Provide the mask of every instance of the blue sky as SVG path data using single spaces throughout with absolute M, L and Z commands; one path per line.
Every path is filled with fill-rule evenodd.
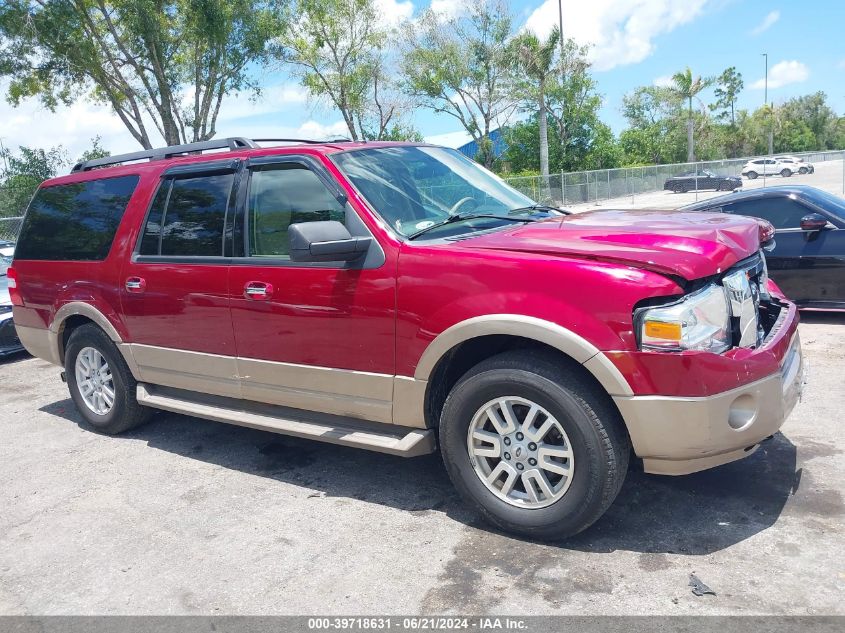
M 689 65 L 695 74 L 716 75 L 732 64 L 742 73 L 746 85 L 738 106 L 751 109 L 763 103 L 764 60 L 760 53 L 769 53 L 769 100 L 777 103 L 797 95 L 823 90 L 828 94 L 830 104 L 840 113 L 845 112 L 845 46 L 841 29 L 845 21 L 845 0 L 817 0 L 810 2 L 767 0 L 564 0 L 564 34 L 592 47 L 593 72 L 604 101 L 600 116 L 617 134 L 625 125 L 620 109 L 623 95 L 641 85 L 658 83 Z M 264 96 L 256 102 L 243 95 L 231 97 L 224 103 L 218 127 L 219 136 L 261 136 L 292 135 L 316 137 L 345 133 L 340 116 L 325 105 L 313 102 L 287 73 L 278 70 L 263 72 Z M 114 152 L 137 150 L 137 145 L 106 107 L 81 102 L 50 114 L 31 101 L 15 108 L 0 102 L 0 139 L 7 146 L 26 145 L 48 147 L 62 142 L 73 158 L 90 144 L 90 137 L 101 135 L 105 146 Z M 518 28 L 529 28 L 543 35 L 558 21 L 557 0 L 510 0 Z M 454 118 L 418 110 L 411 121 L 427 138 L 449 145 L 459 145 L 465 136 Z M 412 17 L 431 4 L 439 11 L 458 11 L 461 0 L 375 0 L 384 19 L 394 22 Z

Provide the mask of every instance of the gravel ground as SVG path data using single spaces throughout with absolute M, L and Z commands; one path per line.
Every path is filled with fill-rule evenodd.
M 657 191 L 655 192 L 601 201 L 573 205 L 567 204 L 566 208 L 573 211 L 582 211 L 596 209 L 659 208 L 676 208 L 697 201 L 719 196 L 730 195 L 725 192 L 703 191 L 678 194 L 668 191 Z M 815 173 L 803 175 L 799 174 L 786 178 L 777 175 L 764 178 L 761 176 L 754 180 L 743 179 L 743 190 L 754 189 L 769 186 L 804 184 L 822 189 L 839 196 L 845 196 L 845 170 L 842 159 L 824 162 L 814 163 Z
M 22 355 L 0 362 L 0 614 L 408 614 L 412 613 L 589 614 L 845 614 L 845 564 L 842 557 L 845 476 L 843 410 L 845 406 L 843 316 L 808 315 L 800 329 L 812 376 L 804 399 L 779 435 L 746 460 L 680 479 L 654 476 L 632 470 L 616 503 L 594 527 L 562 546 L 542 545 L 494 533 L 460 504 L 437 456 L 403 459 L 307 441 L 165 413 L 124 437 L 97 436 L 82 423 L 54 366 Z M 687 585 L 692 572 L 718 594 L 695 597 Z

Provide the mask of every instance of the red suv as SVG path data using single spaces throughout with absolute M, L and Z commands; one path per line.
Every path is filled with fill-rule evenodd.
M 566 537 L 588 527 L 608 508 L 622 486 L 632 451 L 649 473 L 681 475 L 743 458 L 779 429 L 801 394 L 803 372 L 795 308 L 768 279 L 756 221 L 731 215 L 650 211 L 609 211 L 569 215 L 537 204 L 456 151 L 422 144 L 332 142 L 260 147 L 252 140 L 234 138 L 92 160 L 40 186 L 27 212 L 9 276 L 17 332 L 30 353 L 61 366 L 75 404 L 92 428 L 111 435 L 137 426 L 158 409 L 403 456 L 440 451 L 455 486 L 486 518 L 504 529 L 540 538 Z

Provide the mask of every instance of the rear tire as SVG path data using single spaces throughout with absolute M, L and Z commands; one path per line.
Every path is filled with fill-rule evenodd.
M 556 540 L 567 538 L 589 527 L 607 510 L 619 492 L 626 475 L 630 453 L 629 440 L 619 413 L 603 389 L 589 377 L 577 363 L 564 361 L 545 352 L 515 351 L 501 354 L 482 362 L 464 375 L 451 391 L 445 402 L 440 422 L 440 440 L 442 456 L 451 480 L 463 498 L 489 522 L 506 531 L 534 538 Z M 506 430 L 494 425 L 494 418 L 506 421 L 506 409 L 515 423 Z M 498 454 L 490 457 L 477 454 L 480 449 L 496 452 L 498 442 Z M 524 424 L 534 410 L 538 410 L 534 424 Z M 502 473 L 489 484 L 482 480 L 498 472 Z M 476 431 L 483 437 L 478 445 Z
M 746 175 L 748 179 L 753 180 L 757 178 L 758 176 L 758 174 L 757 173 L 753 171 L 749 171 Z
M 791 177 L 793 172 L 788 169 L 784 168 L 785 169 L 781 170 L 780 175 L 785 178 L 787 177 Z
M 110 435 L 116 435 L 140 425 L 149 420 L 153 410 L 138 404 L 136 397 L 136 382 L 119 351 L 102 329 L 91 323 L 75 328 L 70 337 L 65 352 L 65 372 L 70 395 L 83 418 L 98 432 Z

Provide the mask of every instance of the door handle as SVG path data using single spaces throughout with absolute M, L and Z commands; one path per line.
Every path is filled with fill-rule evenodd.
M 248 282 L 244 287 L 244 297 L 251 300 L 266 300 L 272 297 L 273 292 L 273 288 L 272 284 L 261 282 Z
M 125 287 L 128 292 L 133 293 L 143 293 L 146 288 L 146 283 L 144 279 L 139 277 L 128 277 L 125 282 Z

